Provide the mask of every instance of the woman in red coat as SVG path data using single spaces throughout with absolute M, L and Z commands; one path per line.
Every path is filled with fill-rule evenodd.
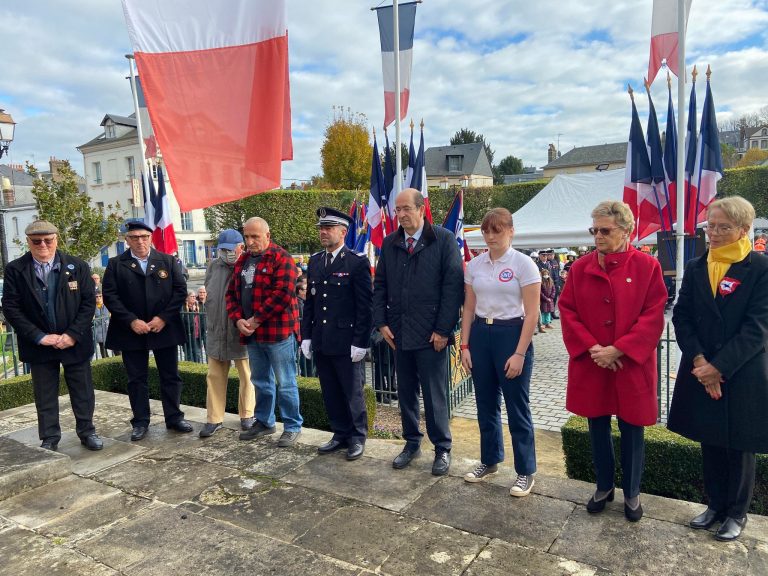
M 611 433 L 611 416 L 617 415 L 621 436 L 621 460 L 626 518 L 638 522 L 643 513 L 639 498 L 644 459 L 644 426 L 655 424 L 657 417 L 656 387 L 657 383 L 655 350 L 664 326 L 664 308 L 667 296 L 660 265 L 654 258 L 634 249 L 628 242 L 634 228 L 634 218 L 628 205 L 621 202 L 607 201 L 601 203 L 592 211 L 593 225 L 589 232 L 595 237 L 596 250 L 574 262 L 559 302 L 562 321 L 563 338 L 570 357 L 569 363 L 566 408 L 573 413 L 588 418 L 593 456 L 597 479 L 597 490 L 586 506 L 589 513 L 601 512 L 614 497 L 615 462 Z

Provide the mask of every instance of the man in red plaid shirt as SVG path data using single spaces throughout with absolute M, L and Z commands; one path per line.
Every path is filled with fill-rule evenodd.
M 277 445 L 283 447 L 292 446 L 299 437 L 303 420 L 300 414 L 298 388 L 296 378 L 296 339 L 299 330 L 296 291 L 296 266 L 291 256 L 282 248 L 271 241 L 268 223 L 263 218 L 253 217 L 245 222 L 243 235 L 247 249 L 236 262 L 226 295 L 227 313 L 241 333 L 241 342 L 247 346 L 251 371 L 251 380 L 256 390 L 257 403 L 252 427 L 240 434 L 240 440 L 248 440 L 275 433 L 275 405 L 277 400 L 285 430 Z

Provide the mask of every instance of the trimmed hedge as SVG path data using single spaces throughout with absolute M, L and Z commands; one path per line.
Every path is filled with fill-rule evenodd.
M 718 197 L 724 197 L 736 195 L 740 195 L 752 203 L 758 217 L 768 217 L 768 167 L 753 167 L 735 168 L 725 170 L 723 179 L 718 184 Z
M 298 377 L 298 381 L 301 413 L 304 419 L 304 425 L 311 428 L 330 430 L 318 379 Z M 207 365 L 189 362 L 179 362 L 179 371 L 184 383 L 181 400 L 182 404 L 205 408 L 207 388 Z M 127 376 L 120 357 L 113 357 L 92 361 L 93 386 L 99 390 L 127 394 Z M 0 381 L 0 411 L 34 402 L 31 375 L 28 374 Z M 237 413 L 239 382 L 238 373 L 233 367 L 230 371 L 227 389 L 226 412 Z M 150 359 L 148 381 L 150 398 L 160 400 L 159 378 L 154 359 Z M 368 416 L 368 428 L 372 431 L 376 411 L 375 394 L 370 386 L 365 386 L 364 392 Z M 59 394 L 67 394 L 67 389 L 62 376 Z
M 703 486 L 700 445 L 667 430 L 662 424 L 645 428 L 645 467 L 641 488 L 643 492 L 672 498 L 696 502 L 706 503 Z M 596 481 L 593 465 L 587 420 L 573 415 L 561 429 L 568 478 L 591 482 Z M 756 480 L 753 502 L 749 512 L 768 515 L 768 455 L 757 455 Z M 615 482 L 620 487 L 622 478 L 620 466 L 620 436 L 615 418 L 612 424 L 617 466 Z

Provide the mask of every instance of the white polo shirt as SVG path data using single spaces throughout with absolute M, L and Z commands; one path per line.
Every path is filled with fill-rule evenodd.
M 495 261 L 491 261 L 489 250 L 468 262 L 465 272 L 465 284 L 471 285 L 476 295 L 475 315 L 480 317 L 498 319 L 510 319 L 525 316 L 522 298 L 522 287 L 541 282 L 541 276 L 538 268 L 531 258 L 510 247 L 502 257 Z

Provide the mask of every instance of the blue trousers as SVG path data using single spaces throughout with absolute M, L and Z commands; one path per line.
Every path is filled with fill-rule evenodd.
M 644 465 L 644 427 L 630 424 L 618 418 L 619 429 L 621 434 L 620 446 L 621 450 L 622 487 L 626 499 L 639 495 Z M 614 487 L 615 465 L 615 460 L 611 428 L 611 415 L 588 419 L 594 466 L 597 478 L 597 489 L 601 491 L 609 491 Z
M 504 447 L 501 414 L 501 402 L 502 394 L 506 405 L 509 429 L 511 434 L 515 469 L 518 475 L 530 475 L 536 472 L 536 460 L 534 431 L 529 402 L 529 390 L 534 358 L 534 352 L 532 343 L 527 349 L 521 374 L 510 380 L 505 375 L 504 364 L 515 352 L 521 333 L 522 325 L 508 326 L 488 325 L 476 321 L 472 326 L 469 343 L 472 362 L 472 370 L 481 440 L 481 463 L 491 466 L 504 460 Z

